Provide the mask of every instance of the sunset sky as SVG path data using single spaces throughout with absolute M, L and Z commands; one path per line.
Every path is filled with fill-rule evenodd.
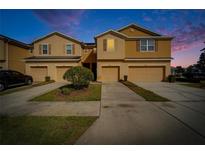
M 169 35 L 175 37 L 172 43 L 172 56 L 174 59 L 172 62 L 172 66 L 179 66 L 177 65 L 186 66 L 191 65 L 197 61 L 202 49 L 205 45 L 203 42 L 205 42 L 205 10 L 0 10 L 0 34 L 2 34 L 26 43 L 31 43 L 35 39 L 54 31 L 58 31 L 76 38 L 84 42 L 94 42 L 94 36 L 110 29 L 118 29 L 130 23 L 135 23 L 163 35 Z

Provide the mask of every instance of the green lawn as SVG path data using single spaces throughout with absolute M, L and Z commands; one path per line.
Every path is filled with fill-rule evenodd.
M 158 95 L 153 92 L 140 87 L 128 81 L 122 81 L 123 84 L 126 85 L 126 86 L 137 94 L 141 96 L 147 101 L 161 101 L 159 102 L 171 101 L 169 100 L 168 99 Z
M 49 81 L 45 82 L 47 81 L 37 83 L 35 84 L 22 86 L 13 88 L 7 89 L 4 91 L 0 92 L 0 95 L 4 95 L 19 91 L 29 89 L 35 87 L 44 85 L 49 84 L 55 82 L 54 80 L 50 80 L 52 81 Z
M 31 101 L 97 101 L 101 100 L 101 84 L 90 84 L 88 88 L 80 89 L 82 90 L 77 90 L 73 89 L 71 85 L 67 85 L 54 90 L 40 96 L 38 96 L 32 99 Z M 71 94 L 62 94 L 61 89 L 65 87 L 69 89 L 70 93 Z
M 0 117 L 0 144 L 33 144 L 37 144 L 37 145 L 41 144 L 46 145 L 50 144 L 54 145 L 59 144 L 74 144 L 77 139 L 88 129 L 97 118 L 98 117 L 60 117 L 62 116 L 56 117 L 48 117 L 26 116 L 21 116 L 19 117 Z

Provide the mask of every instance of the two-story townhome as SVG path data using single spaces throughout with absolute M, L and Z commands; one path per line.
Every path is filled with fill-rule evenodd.
M 84 43 L 78 40 L 71 37 L 58 32 L 54 32 L 54 33 L 49 34 L 36 40 L 32 43 L 33 48 L 32 50 L 33 56 L 26 58 L 25 57 L 26 69 L 26 74 L 28 74 L 32 76 L 35 82 L 36 81 L 43 81 L 45 80 L 45 76 L 49 76 L 52 80 L 59 81 L 63 81 L 63 76 L 66 71 L 70 68 L 74 66 L 82 66 L 82 65 L 89 68 L 92 70 L 96 69 L 96 49 L 95 44 Z M 97 71 L 92 71 L 95 73 Z
M 124 76 L 127 76 L 129 81 L 146 82 L 152 82 L 161 81 L 165 79 L 170 73 L 171 51 L 171 43 L 172 37 L 166 36 L 161 35 L 141 27 L 134 24 L 131 24 L 116 31 L 110 30 L 96 36 L 95 38 L 97 46 L 97 80 L 106 82 L 109 81 L 117 81 L 124 78 Z
M 13 39 L 5 36 L 4 35 L 0 35 L 0 70 L 3 69 L 9 69 L 18 71 L 22 73 L 26 73 L 25 71 L 25 67 L 24 58 L 29 57 L 32 55 L 30 51 L 31 47 L 30 45 L 24 43 Z
M 162 35 L 151 31 L 134 24 L 131 24 L 118 30 L 109 30 L 96 36 L 95 37 L 95 43 L 85 43 L 79 40 L 58 32 L 54 32 L 35 40 L 29 45 L 11 39 L 9 40 L 0 38 L 0 45 L 1 49 L 7 52 L 1 52 L 0 63 L 0 67 L 7 69 L 13 69 L 32 76 L 35 81 L 44 81 L 46 76 L 50 76 L 51 79 L 57 81 L 63 81 L 63 74 L 69 69 L 74 66 L 83 66 L 91 69 L 94 74 L 96 80 L 104 82 L 113 81 L 117 81 L 127 76 L 129 81 L 138 82 L 156 82 L 164 80 L 170 73 L 171 51 L 171 43 L 172 37 Z M 10 51 L 8 55 L 8 47 L 9 48 Z M 7 46 L 11 43 L 11 47 Z M 8 58 L 9 54 L 11 58 Z

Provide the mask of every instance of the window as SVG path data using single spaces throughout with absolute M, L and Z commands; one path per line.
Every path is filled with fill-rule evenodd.
M 115 42 L 114 39 L 107 39 L 107 47 L 108 51 L 112 51 L 110 52 L 114 51 Z
M 155 40 L 151 39 L 144 39 L 140 40 L 140 51 L 145 52 L 154 51 L 155 49 Z
M 67 44 L 66 47 L 66 53 L 68 54 L 72 54 L 72 44 Z
M 43 54 L 48 54 L 48 44 L 43 44 L 42 47 Z

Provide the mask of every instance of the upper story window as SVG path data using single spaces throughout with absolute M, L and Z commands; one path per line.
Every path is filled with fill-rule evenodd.
M 71 54 L 73 54 L 73 45 L 71 44 L 67 44 L 66 47 L 66 53 L 70 55 Z
M 44 54 L 48 54 L 48 44 L 42 44 L 42 53 Z
M 155 40 L 151 39 L 141 39 L 140 42 L 140 51 L 145 52 L 151 52 L 155 51 Z
M 115 51 L 115 40 L 113 39 L 106 39 L 108 40 L 104 40 L 104 51 L 112 51 L 110 52 Z

